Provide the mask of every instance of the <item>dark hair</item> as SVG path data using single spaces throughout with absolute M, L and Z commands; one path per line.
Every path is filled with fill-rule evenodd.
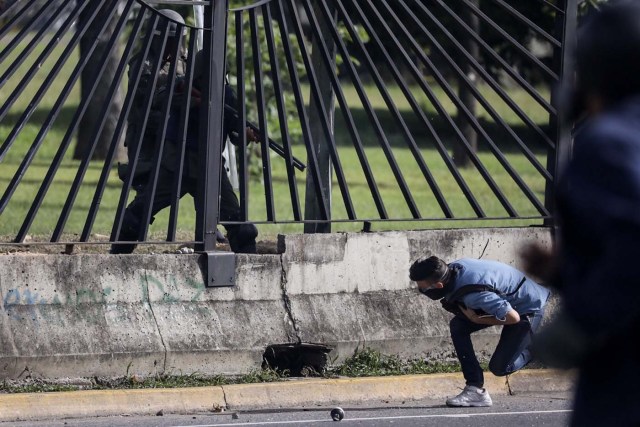
M 588 16 L 578 35 L 576 54 L 576 70 L 578 78 L 578 90 L 584 94 L 596 95 L 602 98 L 604 102 L 609 104 L 640 92 L 640 2 L 633 0 L 624 0 L 620 1 L 612 1 L 602 6 L 600 10 Z
M 421 257 L 412 264 L 409 270 L 409 276 L 412 281 L 425 280 L 439 280 L 444 277 L 448 269 L 447 263 L 435 256 L 430 256 L 428 257 Z

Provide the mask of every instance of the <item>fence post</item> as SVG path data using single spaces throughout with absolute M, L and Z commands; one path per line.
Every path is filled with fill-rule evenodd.
M 223 139 L 224 89 L 226 62 L 226 44 L 228 0 L 213 0 L 205 8 L 204 19 L 205 27 L 211 30 L 204 32 L 203 53 L 206 60 L 202 71 L 207 78 L 203 79 L 202 96 L 200 109 L 199 146 L 199 168 L 198 193 L 196 211 L 196 241 L 202 242 L 197 249 L 204 252 L 206 268 L 205 286 L 234 286 L 235 278 L 235 253 L 216 252 L 216 228 L 219 222 L 220 184 L 222 169 L 221 159 Z
M 555 153 L 548 154 L 547 167 L 554 179 L 553 183 L 547 181 L 545 192 L 545 206 L 551 215 L 555 215 L 555 200 L 558 178 L 570 159 L 573 141 L 572 136 L 573 123 L 569 121 L 568 113 L 562 104 L 560 97 L 559 88 L 552 88 L 551 102 L 558 114 L 550 116 L 550 131 L 555 133 L 556 148 Z M 574 57 L 577 33 L 577 0 L 561 0 L 560 6 L 564 4 L 564 15 L 559 14 L 556 18 L 556 33 L 560 40 L 562 47 L 554 52 L 554 69 L 559 71 L 561 78 L 560 85 L 565 88 L 571 86 L 574 80 L 575 61 Z M 550 226 L 556 225 L 554 218 L 545 220 L 545 225 Z
M 320 120 L 328 120 L 330 129 L 334 131 L 335 103 L 335 96 L 329 76 L 329 72 L 322 63 L 321 42 L 313 38 L 312 43 L 312 65 L 316 73 L 318 84 L 320 88 L 320 102 L 324 105 L 329 117 L 324 118 L 314 102 L 310 102 L 309 121 L 311 134 L 317 158 L 319 174 L 321 179 L 320 186 L 323 192 L 320 196 L 324 199 L 328 215 L 327 219 L 331 221 L 331 197 L 332 167 L 330 157 L 329 143 L 325 138 Z M 308 171 L 306 183 L 305 210 L 304 220 L 321 220 L 321 212 L 316 200 L 318 196 L 315 191 L 312 175 Z M 335 67 L 336 48 L 335 43 L 328 28 L 325 24 L 321 24 L 320 31 L 323 35 L 323 39 L 331 55 L 332 62 Z M 305 223 L 304 228 L 304 233 L 331 233 L 331 222 L 323 223 Z M 337 11 L 334 5 L 329 6 L 334 20 L 337 20 Z M 322 16 L 319 10 L 319 6 L 315 2 L 314 9 L 316 16 Z
M 199 162 L 198 198 L 197 202 L 196 233 L 195 240 L 203 243 L 198 249 L 207 252 L 216 250 L 216 230 L 219 213 L 219 195 L 221 164 L 221 150 L 223 134 L 223 115 L 225 60 L 226 52 L 227 0 L 212 0 L 210 5 L 205 7 L 205 27 L 212 30 L 204 32 L 203 54 L 209 59 L 204 64 L 203 72 L 208 78 L 203 78 L 202 101 L 200 109 Z

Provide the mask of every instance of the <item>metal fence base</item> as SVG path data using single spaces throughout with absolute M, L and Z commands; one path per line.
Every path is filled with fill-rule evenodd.
M 236 257 L 235 253 L 221 252 L 205 252 L 202 256 L 203 261 L 205 264 L 204 272 L 206 273 L 205 282 L 205 287 L 231 287 L 235 286 L 235 281 Z

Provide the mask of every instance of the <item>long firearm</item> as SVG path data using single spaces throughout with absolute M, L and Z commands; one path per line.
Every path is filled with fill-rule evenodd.
M 270 138 L 268 138 L 269 146 L 271 149 L 282 157 L 286 159 L 286 154 L 284 148 L 276 142 Z M 233 115 L 236 120 L 239 120 L 239 115 L 237 111 L 231 106 L 225 102 L 225 112 Z M 293 157 L 293 163 L 296 168 L 301 171 L 304 171 L 307 166 L 294 156 Z M 259 134 L 261 131 L 258 126 L 251 122 L 247 120 L 246 123 L 253 131 Z

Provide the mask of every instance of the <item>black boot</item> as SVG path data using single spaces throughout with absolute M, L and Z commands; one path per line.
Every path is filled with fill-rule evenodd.
M 253 254 L 257 253 L 256 246 L 256 238 L 258 234 L 257 228 L 252 224 L 245 224 L 241 225 L 231 226 L 227 227 L 229 243 L 232 251 L 236 253 L 242 253 Z
M 125 213 L 121 230 L 119 236 L 119 241 L 137 241 L 138 239 L 139 228 L 140 220 L 127 209 Z M 110 254 L 131 254 L 137 246 L 137 244 L 122 244 L 114 243 L 111 247 Z

